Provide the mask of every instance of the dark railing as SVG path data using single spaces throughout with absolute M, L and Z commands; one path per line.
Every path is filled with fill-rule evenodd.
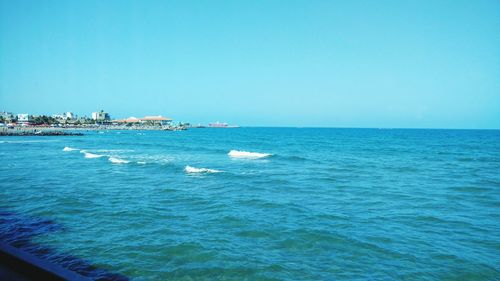
M 0 280 L 61 280 L 88 281 L 93 279 L 84 277 L 74 272 L 52 263 L 48 262 L 28 253 L 18 249 L 0 241 L 0 261 L 1 265 L 0 270 Z

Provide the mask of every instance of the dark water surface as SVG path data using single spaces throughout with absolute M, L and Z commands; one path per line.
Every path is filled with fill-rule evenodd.
M 180 132 L 108 131 L 73 137 L 0 137 L 0 238 L 11 243 L 39 249 L 43 256 L 78 271 L 78 267 L 95 269 L 89 276 L 105 279 L 127 277 L 133 280 L 494 280 L 500 277 L 500 131 L 458 130 L 296 129 L 292 128 L 241 128 L 237 129 L 196 129 Z M 228 157 L 229 150 L 269 153 L 269 157 L 254 159 Z M 23 235 L 22 218 L 36 226 L 29 236 Z

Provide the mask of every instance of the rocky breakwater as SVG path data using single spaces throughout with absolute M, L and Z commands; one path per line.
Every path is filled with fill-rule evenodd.
M 42 129 L 36 129 L 28 128 L 30 129 L 20 128 L 15 128 L 11 129 L 3 128 L 4 129 L 0 129 L 0 136 L 81 136 L 84 134 L 77 132 L 70 132 L 63 130 L 57 130 L 44 128 Z

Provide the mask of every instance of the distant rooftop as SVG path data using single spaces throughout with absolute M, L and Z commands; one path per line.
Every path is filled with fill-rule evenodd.
M 172 121 L 173 119 L 161 116 L 161 115 L 157 116 L 146 116 L 143 118 L 130 117 L 126 119 L 123 119 L 113 120 L 113 122 L 124 123 L 135 123 L 143 121 Z
M 145 116 L 145 117 L 140 119 L 140 120 L 145 121 L 170 121 L 174 119 L 164 117 L 160 115 L 158 116 Z

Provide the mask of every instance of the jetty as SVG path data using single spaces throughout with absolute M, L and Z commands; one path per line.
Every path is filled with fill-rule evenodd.
M 70 132 L 65 130 L 49 128 L 27 128 L 18 127 L 14 128 L 0 128 L 0 136 L 81 136 L 84 134 L 80 132 Z

